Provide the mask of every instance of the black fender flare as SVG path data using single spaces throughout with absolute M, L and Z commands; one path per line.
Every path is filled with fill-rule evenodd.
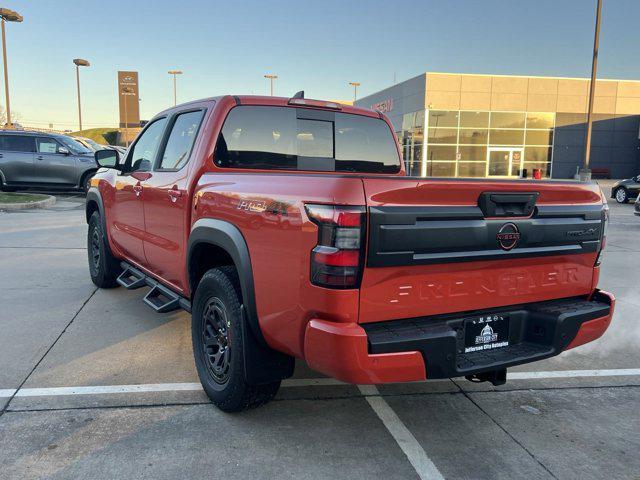
M 253 278 L 253 273 L 249 251 L 243 235 L 235 225 L 223 220 L 203 218 L 198 220 L 193 224 L 189 238 L 187 254 L 187 272 L 191 263 L 192 252 L 197 245 L 204 243 L 222 248 L 230 255 L 237 269 L 242 292 L 244 313 L 252 332 L 263 346 L 267 345 L 259 325 L 255 297 L 255 290 Z M 197 285 L 190 285 L 192 296 Z
M 231 257 L 237 269 L 242 295 L 243 334 L 245 345 L 244 353 L 245 377 L 250 384 L 263 384 L 277 381 L 292 376 L 295 365 L 294 358 L 281 352 L 274 350 L 267 344 L 259 324 L 255 299 L 255 292 L 253 272 L 248 247 L 243 235 L 236 226 L 226 221 L 215 219 L 199 219 L 193 225 L 189 236 L 186 267 L 188 272 L 192 253 L 196 246 L 204 243 L 224 249 Z M 197 285 L 190 285 L 192 295 Z
M 85 215 L 87 223 L 88 223 L 90 219 L 89 210 L 89 203 L 95 202 L 97 206 L 97 209 L 100 215 L 102 226 L 104 236 L 105 234 L 106 240 L 105 245 L 109 254 L 115 257 L 111 249 L 109 239 L 107 228 L 105 211 L 104 208 L 104 204 L 99 191 L 97 187 L 91 187 L 86 195 L 85 204 Z

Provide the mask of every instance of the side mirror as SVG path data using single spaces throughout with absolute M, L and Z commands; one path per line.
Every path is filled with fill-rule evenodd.
M 119 169 L 119 153 L 115 150 L 106 149 L 104 150 L 99 150 L 94 153 L 94 157 L 97 164 L 101 167 L 108 168 L 112 168 Z
M 63 147 L 59 147 L 57 153 L 65 155 L 70 155 L 70 151 L 67 148 Z

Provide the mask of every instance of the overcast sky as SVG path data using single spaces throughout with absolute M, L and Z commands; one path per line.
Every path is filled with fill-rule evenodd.
M 117 125 L 117 70 L 137 70 L 140 74 L 141 118 L 146 119 L 173 103 L 172 84 L 167 69 L 180 68 L 185 72 L 179 79 L 178 102 L 222 94 L 268 94 L 268 82 L 262 74 L 274 72 L 279 75 L 274 93 L 287 97 L 304 88 L 308 97 L 332 99 L 352 99 L 351 80 L 363 83 L 359 93 L 363 96 L 383 88 L 426 71 L 589 77 L 596 0 L 524 0 L 360 1 L 338 0 L 296 1 L 154 1 L 40 0 L 27 2 L 7 0 L 2 5 L 24 15 L 24 23 L 7 25 L 12 110 L 18 112 L 24 125 L 75 129 L 77 120 L 74 57 L 88 58 L 92 66 L 81 70 L 84 127 Z M 599 78 L 640 79 L 640 2 L 636 0 L 604 0 L 599 70 Z

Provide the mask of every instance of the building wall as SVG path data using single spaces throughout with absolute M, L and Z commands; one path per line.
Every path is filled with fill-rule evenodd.
M 423 111 L 425 107 L 426 74 L 422 74 L 387 88 L 376 93 L 357 100 L 354 105 L 361 107 L 370 108 L 380 105 L 392 106 L 389 110 L 383 109 L 386 116 L 388 116 L 397 131 L 401 130 L 402 124 L 402 116 L 406 113 L 419 111 Z
M 589 79 L 584 79 L 427 73 L 426 78 L 426 105 L 428 109 L 445 110 L 510 111 L 531 112 L 556 112 L 556 128 L 554 134 L 553 177 L 564 178 L 573 176 L 583 160 L 586 136 L 586 114 L 588 107 Z M 639 173 L 640 142 L 638 138 L 640 127 L 640 81 L 598 80 L 596 84 L 594 107 L 594 121 L 591 156 L 591 168 L 608 168 L 614 178 L 628 177 Z
M 423 146 L 424 126 L 418 112 L 429 111 L 537 112 L 555 113 L 555 129 L 553 133 L 553 177 L 562 178 L 572 177 L 583 161 L 586 135 L 586 114 L 588 106 L 589 79 L 438 73 L 428 72 L 358 100 L 355 104 L 362 107 L 383 106 L 382 110 L 392 107 L 384 113 L 390 118 L 398 133 L 407 165 L 414 175 L 422 170 L 415 165 L 427 159 L 427 147 Z M 596 82 L 591 158 L 591 168 L 607 168 L 615 179 L 640 174 L 640 81 L 600 80 Z M 414 125 L 407 125 L 407 114 L 414 114 Z

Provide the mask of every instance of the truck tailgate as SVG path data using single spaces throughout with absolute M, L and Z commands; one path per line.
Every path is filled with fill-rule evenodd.
M 599 187 L 595 184 L 561 182 L 446 180 L 388 178 L 363 178 L 369 217 L 366 266 L 362 280 L 360 300 L 360 322 L 372 322 L 491 308 L 589 294 L 592 289 L 595 262 L 601 245 L 603 205 Z

